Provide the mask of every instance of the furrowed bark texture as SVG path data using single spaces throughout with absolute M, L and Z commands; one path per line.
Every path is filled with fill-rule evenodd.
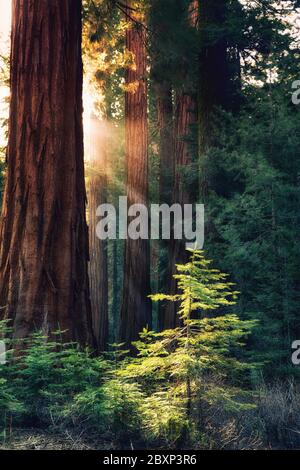
M 127 180 L 127 194 L 129 206 L 136 203 L 148 206 L 148 163 L 147 120 L 147 97 L 146 66 L 145 29 L 141 26 L 132 22 L 126 33 L 126 48 L 134 57 L 135 65 L 126 69 L 126 83 L 128 87 L 132 86 L 131 90 L 126 91 L 125 102 L 125 153 Z M 128 238 L 125 242 L 125 250 L 123 296 L 120 323 L 120 339 L 128 345 L 134 340 L 138 339 L 139 334 L 144 327 L 151 324 L 151 303 L 147 297 L 150 293 L 150 263 L 149 240 L 133 240 Z M 134 10 L 127 9 L 129 16 L 141 19 Z M 129 8 L 132 2 L 127 2 Z
M 22 339 L 36 329 L 42 329 L 49 334 L 58 328 L 66 331 L 64 338 L 92 344 L 91 317 L 87 268 L 88 260 L 88 237 L 85 216 L 85 198 L 83 151 L 82 108 L 81 12 L 81 0 L 13 0 L 11 67 L 11 96 L 9 126 L 8 169 L 0 231 L 0 305 L 6 309 L 2 311 L 2 317 L 13 320 L 14 336 Z
M 89 265 L 90 294 L 91 298 L 92 317 L 94 337 L 99 351 L 106 351 L 108 344 L 108 287 L 107 240 L 99 240 L 96 233 L 96 228 L 97 222 L 96 213 L 98 206 L 107 202 L 106 145 L 103 136 L 107 135 L 105 123 L 100 121 L 95 117 L 91 117 L 90 122 L 89 142 L 87 144 L 87 150 L 89 154 L 90 167 L 90 171 L 88 187 L 89 231 L 90 260 Z

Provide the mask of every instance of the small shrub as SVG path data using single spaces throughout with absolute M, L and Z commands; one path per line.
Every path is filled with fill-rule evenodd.
M 121 445 L 130 445 L 130 439 L 139 440 L 141 433 L 141 412 L 140 407 L 144 397 L 138 385 L 127 383 L 118 379 L 110 379 L 100 387 L 95 388 L 91 387 L 76 395 L 71 403 L 65 411 L 65 416 L 71 418 L 75 426 L 80 427 L 84 427 L 95 433 L 100 433 L 108 439 L 118 442 Z

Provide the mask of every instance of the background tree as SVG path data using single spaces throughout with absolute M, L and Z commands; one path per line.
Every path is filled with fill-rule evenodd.
M 86 148 L 89 155 L 88 178 L 88 190 L 89 236 L 90 259 L 89 264 L 89 273 L 91 304 L 92 314 L 93 330 L 99 351 L 105 351 L 108 345 L 109 335 L 108 306 L 108 248 L 106 240 L 99 240 L 96 233 L 97 220 L 96 215 L 98 206 L 107 202 L 107 142 L 106 138 L 107 132 L 107 123 L 99 120 L 94 113 L 90 117 L 88 141 Z
M 154 113 L 152 126 L 154 135 L 157 135 L 158 156 L 159 160 L 158 167 L 158 187 L 153 191 L 157 196 L 155 202 L 172 205 L 172 198 L 174 179 L 174 111 L 173 94 L 177 63 L 177 55 L 172 53 L 174 44 L 176 42 L 175 23 L 179 27 L 178 23 L 180 16 L 175 0 L 168 0 L 164 2 L 154 0 L 149 11 L 149 21 L 152 39 L 151 44 L 151 81 L 150 98 L 152 97 L 154 104 Z M 156 268 L 158 273 L 157 278 L 158 284 L 156 288 L 160 291 L 169 291 L 171 275 L 170 271 L 171 263 L 169 259 L 171 253 L 168 240 L 158 242 L 155 248 L 152 243 L 153 250 L 157 249 L 158 255 L 158 262 Z M 158 325 L 161 330 L 164 323 L 165 305 L 160 303 L 158 310 Z
M 126 12 L 129 23 L 126 33 L 126 48 L 133 61 L 126 67 L 125 116 L 125 152 L 126 188 L 129 206 L 133 204 L 141 204 L 148 205 L 148 161 L 147 96 L 147 57 L 145 44 L 146 32 L 144 24 L 143 13 L 135 9 L 138 5 L 133 2 L 127 2 Z M 120 324 L 120 339 L 129 345 L 133 340 L 138 338 L 139 333 L 143 327 L 151 324 L 151 303 L 147 297 L 150 292 L 150 261 L 149 240 L 133 240 L 128 238 L 125 242 L 123 297 Z
M 185 33 L 185 52 L 178 63 L 181 73 L 181 84 L 175 88 L 174 121 L 174 182 L 172 196 L 172 202 L 180 204 L 183 210 L 184 204 L 193 204 L 197 197 L 198 192 L 197 161 L 197 149 L 192 136 L 193 131 L 197 128 L 198 112 L 197 88 L 194 80 L 198 65 L 197 54 L 198 50 L 195 46 L 197 38 L 198 10 L 199 5 L 197 0 L 179 2 L 182 19 L 183 30 Z M 171 284 L 169 287 L 172 293 L 176 293 L 176 280 L 174 277 L 176 270 L 176 264 L 183 263 L 187 260 L 184 240 L 176 240 L 172 238 L 169 244 L 169 269 L 171 276 Z M 164 318 L 162 322 L 163 328 L 171 328 L 175 327 L 179 320 L 176 303 L 169 303 L 164 313 Z
M 119 328 L 120 306 L 122 297 L 123 257 L 123 240 L 118 240 L 99 241 L 95 234 L 96 222 L 96 208 L 103 202 L 110 202 L 117 208 L 119 195 L 124 194 L 124 93 L 123 85 L 124 67 L 126 60 L 125 41 L 124 32 L 126 25 L 126 18 L 113 2 L 105 0 L 84 1 L 84 19 L 83 42 L 85 77 L 85 93 L 89 98 L 96 120 L 87 118 L 87 125 L 86 134 L 88 138 L 86 153 L 88 174 L 89 188 L 92 192 L 89 198 L 90 225 L 89 229 L 91 260 L 90 267 L 96 276 L 90 276 L 91 290 L 91 299 L 96 335 L 102 344 L 107 343 L 108 337 L 111 343 L 117 340 Z

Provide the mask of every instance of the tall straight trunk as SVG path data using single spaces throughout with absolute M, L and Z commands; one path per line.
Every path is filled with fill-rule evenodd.
M 191 204 L 195 203 L 198 191 L 194 184 L 190 184 L 184 173 L 184 169 L 191 169 L 195 159 L 193 154 L 195 150 L 191 144 L 191 139 L 192 127 L 197 125 L 198 119 L 198 102 L 196 92 L 191 92 L 179 91 L 176 96 L 175 111 L 175 133 L 174 145 L 175 165 L 174 180 L 173 203 L 180 204 L 183 211 L 184 204 Z M 169 245 L 169 269 L 171 282 L 170 291 L 174 295 L 177 290 L 176 280 L 173 277 L 176 272 L 176 264 L 185 264 L 189 258 L 185 248 L 185 241 L 172 239 Z M 166 307 L 162 324 L 163 329 L 175 328 L 178 324 L 179 320 L 176 303 L 168 302 Z M 198 19 L 198 0 L 193 0 L 189 7 L 189 19 L 192 27 L 196 27 Z
M 158 128 L 159 130 L 159 162 L 160 166 L 159 173 L 159 203 L 171 205 L 172 201 L 172 195 L 174 180 L 174 137 L 173 114 L 173 107 L 172 88 L 170 83 L 160 80 L 154 76 L 154 87 L 156 99 Z M 169 243 L 165 241 L 160 242 L 158 269 L 158 292 L 169 292 L 171 284 L 170 262 L 169 255 L 170 257 Z M 158 326 L 160 330 L 163 329 L 166 304 L 161 303 L 158 307 Z
M 122 271 L 120 267 L 120 261 L 121 257 L 120 252 L 119 241 L 113 239 L 112 244 L 112 255 L 111 266 L 112 264 L 111 273 L 112 271 L 111 282 L 112 299 L 111 306 L 111 319 L 113 328 L 112 330 L 111 337 L 112 343 L 116 343 L 119 337 L 119 333 L 120 313 L 121 287 L 120 272 L 122 275 Z
M 93 344 L 88 277 L 88 236 L 85 215 L 85 195 L 83 149 L 82 110 L 81 11 L 81 0 L 13 0 L 11 67 L 11 92 L 8 153 L 8 170 L 0 230 L 0 301 L 2 317 L 12 320 L 15 338 L 23 338 L 35 330 L 41 328 L 48 334 L 58 329 L 67 330 L 64 335 L 65 339 L 76 340 L 83 344 Z
M 230 78 L 227 47 L 227 38 L 221 28 L 224 27 L 229 0 L 200 0 L 200 11 L 199 26 L 201 46 L 200 63 L 201 71 L 200 76 L 199 99 L 200 146 L 201 150 L 205 151 L 210 144 L 211 136 L 211 116 L 216 106 L 220 106 L 226 109 L 229 102 L 229 84 Z
M 159 135 L 159 163 L 160 167 L 159 172 L 159 201 L 161 205 L 165 203 L 170 204 L 172 199 L 172 193 L 174 169 L 174 160 L 173 156 L 174 146 L 173 117 L 172 86 L 167 82 L 158 82 L 155 83 L 155 91 L 157 107 L 157 112 Z
M 106 126 L 104 122 L 100 122 L 95 116 L 91 116 L 90 123 L 89 141 L 86 145 L 89 153 L 90 173 L 88 187 L 89 234 L 90 255 L 89 270 L 90 291 L 93 329 L 98 351 L 106 351 L 108 342 L 108 278 L 107 240 L 99 240 L 96 234 L 96 213 L 98 206 L 107 202 L 107 179 L 106 144 L 102 136 L 107 135 L 105 131 Z
M 175 175 L 173 199 L 173 203 L 180 204 L 183 211 L 184 204 L 194 204 L 196 200 L 198 189 L 194 184 L 190 185 L 184 176 L 183 167 L 192 169 L 193 159 L 193 149 L 189 140 L 193 125 L 196 125 L 198 118 L 197 110 L 198 104 L 196 95 L 192 94 L 180 93 L 177 99 L 175 117 Z M 169 259 L 170 264 L 169 269 L 171 282 L 170 291 L 173 295 L 177 290 L 176 280 L 172 277 L 176 274 L 176 264 L 185 264 L 188 260 L 188 254 L 185 248 L 185 241 L 172 239 L 169 245 L 170 254 Z M 175 328 L 178 324 L 179 320 L 177 313 L 177 303 L 168 302 L 165 310 L 163 322 L 163 329 Z
M 166 0 L 162 3 L 161 0 L 152 0 L 149 14 L 150 28 L 155 39 L 151 44 L 151 79 L 155 100 L 158 135 L 159 155 L 159 178 L 158 199 L 160 204 L 172 205 L 172 199 L 174 180 L 174 116 L 173 93 L 174 71 L 173 61 L 169 53 L 170 47 L 175 43 L 174 12 L 174 8 L 176 12 L 176 19 L 180 18 L 179 9 L 181 12 L 181 6 L 175 0 Z M 158 273 L 156 281 L 156 291 L 161 292 L 170 292 L 171 277 L 170 268 L 171 264 L 169 259 L 170 253 L 168 240 L 161 240 L 153 244 L 156 249 L 156 256 L 151 257 L 158 260 L 157 266 L 152 267 Z M 157 305 L 158 328 L 160 331 L 163 327 L 165 312 L 167 302 L 163 302 Z
M 126 49 L 134 56 L 135 65 L 126 69 L 126 80 L 127 90 L 125 94 L 125 156 L 126 164 L 128 205 L 137 204 L 148 205 L 148 169 L 147 114 L 147 84 L 146 77 L 147 71 L 146 50 L 145 46 L 146 36 L 144 27 L 132 21 L 126 32 Z M 120 323 L 120 339 L 129 346 L 132 341 L 138 339 L 139 334 L 144 327 L 151 324 L 151 303 L 147 296 L 150 294 L 150 263 L 149 240 L 133 240 L 129 238 L 125 242 L 125 249 L 123 295 Z M 131 9 L 131 2 L 127 1 L 127 12 L 129 16 L 140 21 L 142 17 L 136 11 Z
M 240 107 L 241 85 L 240 58 L 238 47 L 232 44 L 229 52 L 228 35 L 224 29 L 226 22 L 230 24 L 230 10 L 232 2 L 228 0 L 200 0 L 199 34 L 200 40 L 200 65 L 199 98 L 199 127 L 200 171 L 200 189 L 203 202 L 205 202 L 210 190 L 216 190 L 218 184 L 209 168 L 213 167 L 206 157 L 213 140 L 213 117 L 217 108 L 222 108 L 227 111 L 236 112 Z M 207 232 L 212 232 L 212 222 L 207 220 L 206 227 Z

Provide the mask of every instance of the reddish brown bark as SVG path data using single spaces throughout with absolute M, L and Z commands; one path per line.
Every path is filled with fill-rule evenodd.
M 96 227 L 97 223 L 96 212 L 99 205 L 107 202 L 107 176 L 106 145 L 103 136 L 107 135 L 105 122 L 100 122 L 95 116 L 90 119 L 89 143 L 87 141 L 87 150 L 89 159 L 88 198 L 89 224 L 89 238 L 90 252 L 89 273 L 92 316 L 93 330 L 98 350 L 103 351 L 107 349 L 108 343 L 108 287 L 107 240 L 99 240 L 96 234 Z
M 126 48 L 134 57 L 135 65 L 126 69 L 126 85 L 135 84 L 132 90 L 126 91 L 125 102 L 125 153 L 127 180 L 127 194 L 129 206 L 136 203 L 148 205 L 148 160 L 147 117 L 147 82 L 146 78 L 147 72 L 146 50 L 145 45 L 146 36 L 144 27 L 131 20 L 131 24 L 126 33 Z M 151 303 L 147 297 L 150 293 L 150 267 L 149 240 L 135 240 L 127 239 L 125 243 L 125 250 L 123 296 L 120 324 L 120 339 L 128 345 L 134 340 L 138 339 L 139 334 L 144 327 L 151 324 Z M 141 16 L 131 9 L 127 9 L 128 15 L 140 22 Z M 129 0 L 126 6 L 132 5 Z
M 88 237 L 85 216 L 85 197 L 83 154 L 82 109 L 81 10 L 81 0 L 13 0 L 11 67 L 11 93 L 8 154 L 8 169 L 0 231 L 0 301 L 2 317 L 12 319 L 16 338 L 23 338 L 36 329 L 43 329 L 46 334 L 58 329 L 67 330 L 64 338 L 78 341 L 83 344 L 92 343 L 91 318 L 87 269 L 88 257 Z

